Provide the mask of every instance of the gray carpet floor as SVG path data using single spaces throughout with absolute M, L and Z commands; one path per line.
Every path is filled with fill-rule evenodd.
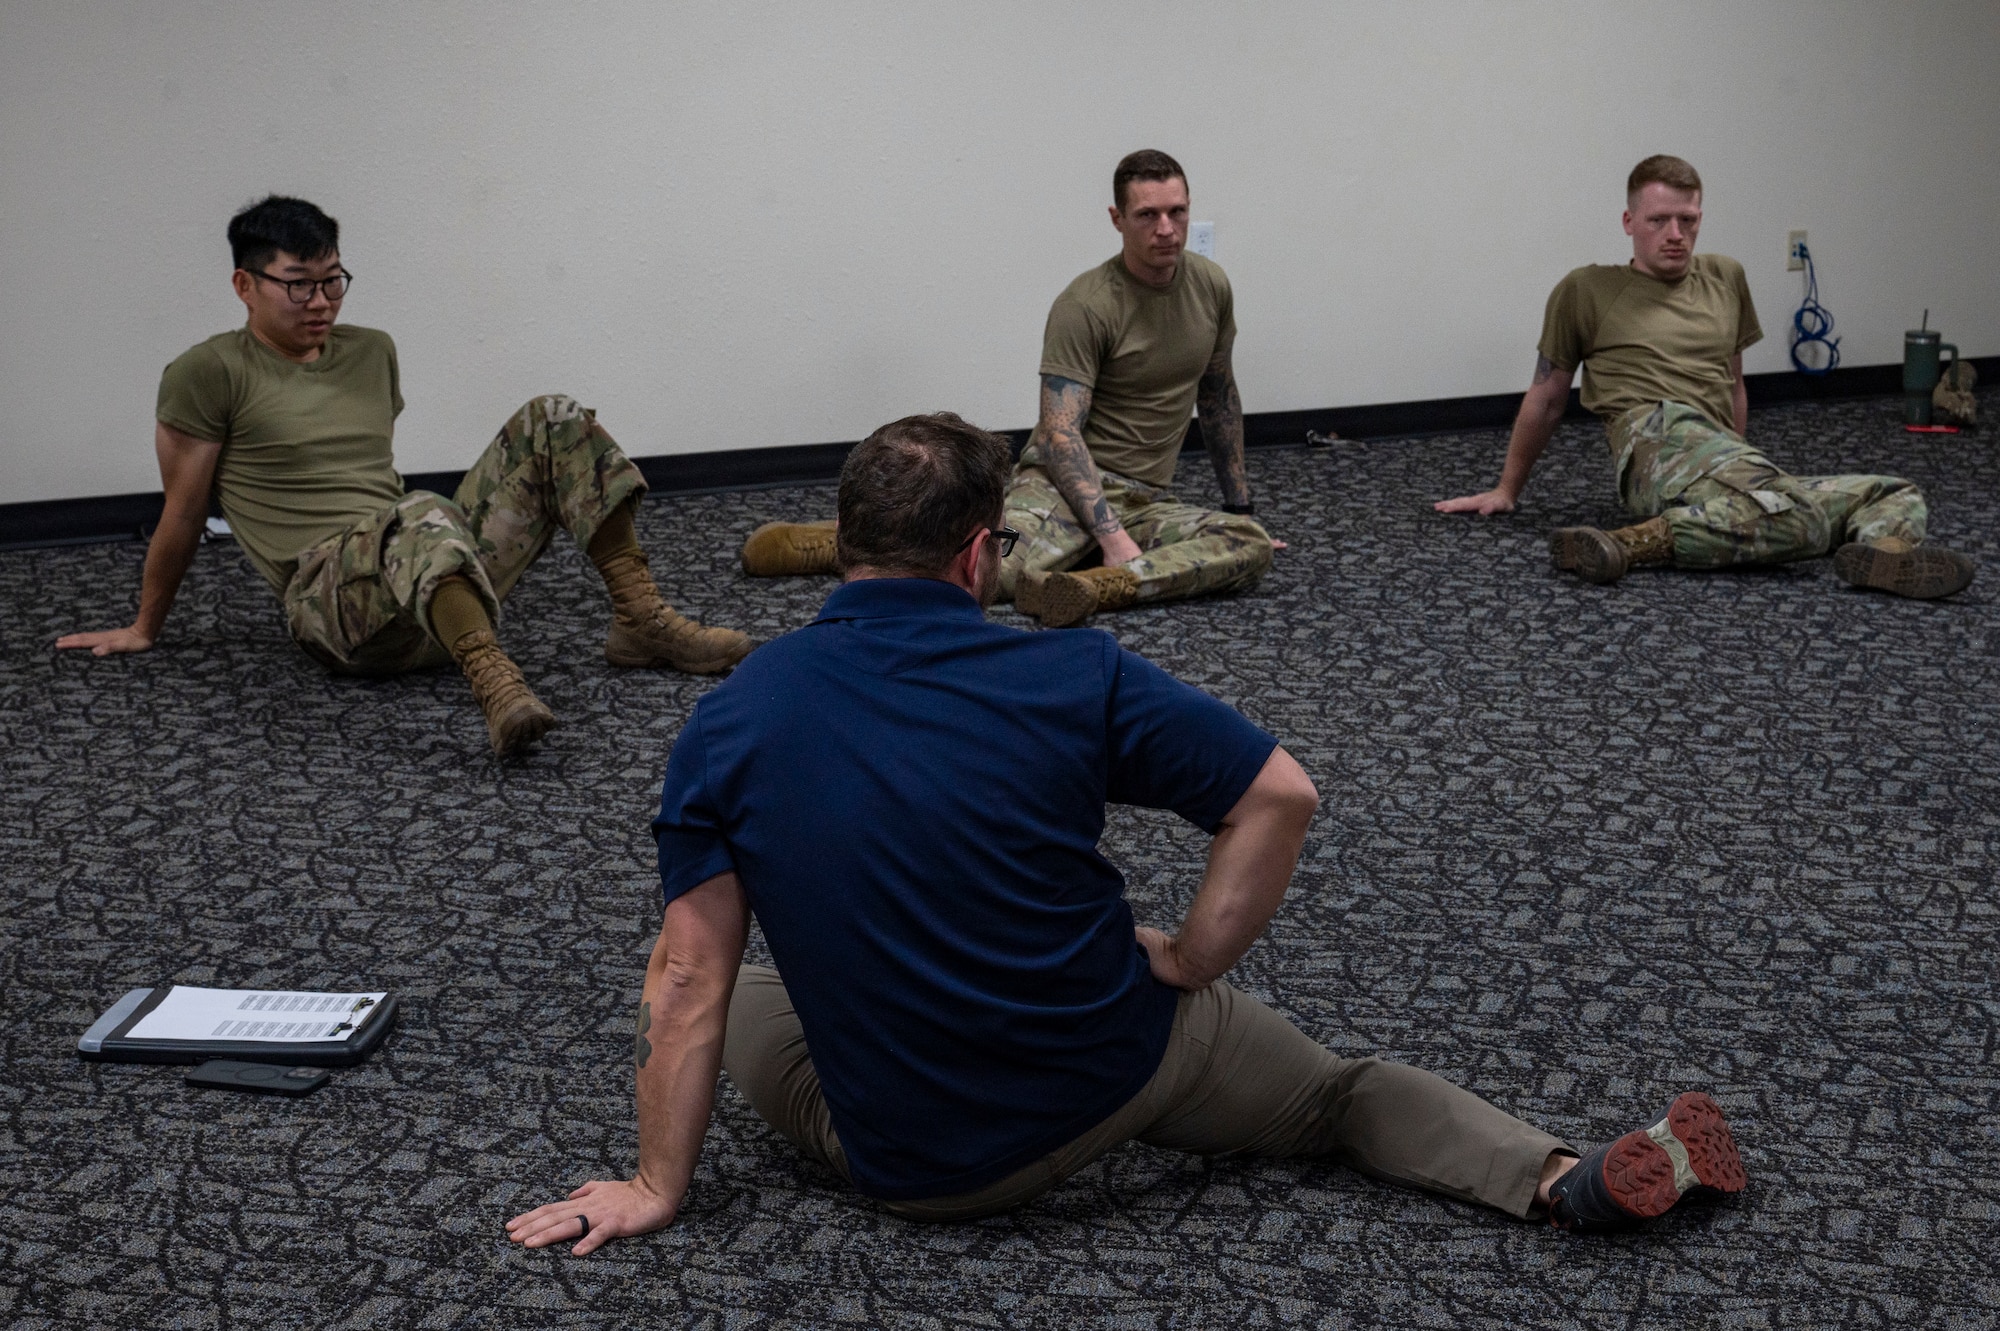
M 1489 483 L 1505 440 L 1498 432 L 1253 453 L 1260 509 L 1291 548 L 1251 594 L 1106 617 L 1103 628 L 1273 730 L 1317 778 L 1325 800 L 1288 903 L 1233 976 L 1335 1050 L 1415 1061 L 1581 1143 L 1643 1124 L 1680 1088 L 1710 1088 L 1734 1120 L 1754 1183 L 1739 1200 L 1678 1211 L 1647 1233 L 1582 1240 L 1311 1162 L 1220 1163 L 1128 1146 L 1019 1214 L 928 1228 L 891 1218 L 797 1157 L 725 1083 L 686 1211 L 670 1230 L 581 1259 L 512 1249 L 500 1226 L 515 1211 L 632 1167 L 631 1011 L 660 910 L 646 825 L 676 730 L 709 682 L 604 665 L 605 599 L 575 549 L 559 544 L 509 601 L 503 636 L 564 724 L 529 761 L 497 767 L 462 680 L 448 672 L 369 682 L 328 677 L 288 644 L 271 598 L 231 545 L 206 546 L 156 651 L 102 662 L 50 650 L 57 633 L 130 616 L 143 550 L 116 544 L 0 554 L 0 1161 L 0 1316 L 16 1328 L 677 1327 L 1990 1327 L 2000 1323 L 2000 1194 L 1994 864 L 2000 841 L 2000 459 L 1991 434 L 1918 439 L 1895 428 L 1894 403 L 1862 401 L 1760 411 L 1751 435 L 1796 472 L 1899 471 L 1932 495 L 1932 537 L 1981 558 L 1984 578 L 1951 602 L 1920 604 L 1846 589 L 1825 561 L 1733 575 L 1647 571 L 1598 589 L 1547 570 L 1549 527 L 1617 518 L 1600 431 L 1566 425 L 1521 512 L 1491 521 L 1434 517 L 1427 501 Z M 170 983 L 400 990 L 403 1020 L 377 1057 L 300 1102 L 195 1091 L 171 1068 L 82 1064 L 74 1040 L 128 986 Z M 670 599 L 703 617 L 770 637 L 808 621 L 831 582 L 745 580 L 734 549 L 756 522 L 830 510 L 828 486 L 650 500 L 641 527 Z M 1167 815 L 1117 810 L 1105 839 L 1142 920 L 1170 926 L 1191 896 L 1206 842 Z M 1188 458 L 1181 492 L 1213 497 L 1204 459 Z

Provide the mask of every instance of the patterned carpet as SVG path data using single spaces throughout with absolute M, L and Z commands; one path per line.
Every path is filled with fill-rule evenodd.
M 1735 1120 L 1754 1184 L 1738 1201 L 1674 1214 L 1648 1234 L 1581 1240 L 1311 1163 L 1219 1164 L 1128 1146 L 1018 1215 L 926 1228 L 891 1219 L 794 1156 L 725 1083 L 687 1210 L 672 1230 L 582 1259 L 510 1248 L 504 1218 L 634 1162 L 629 1029 L 658 907 L 646 827 L 664 758 L 703 681 L 607 668 L 604 597 L 573 547 L 559 546 L 510 601 L 504 637 L 564 724 L 530 762 L 496 768 L 462 681 L 448 672 L 367 683 L 328 677 L 288 644 L 271 599 L 232 546 L 205 547 L 159 649 L 103 662 L 52 653 L 56 634 L 130 614 L 143 550 L 116 544 L 0 555 L 0 802 L 4 1197 L 0 1312 L 16 1328 L 675 1327 L 1990 1327 L 2000 1323 L 2000 1126 L 1993 861 L 2000 839 L 2000 463 L 1991 434 L 1919 439 L 1895 429 L 1893 401 L 1760 411 L 1751 436 L 1797 471 L 1898 470 L 1934 497 L 1933 537 L 1979 556 L 1985 579 L 1950 603 L 1920 604 L 1845 589 L 1826 562 L 1714 576 L 1651 571 L 1596 589 L 1546 570 L 1550 526 L 1616 517 L 1600 433 L 1566 425 L 1521 513 L 1490 521 L 1434 517 L 1427 501 L 1490 482 L 1504 442 L 1496 432 L 1253 454 L 1260 507 L 1291 549 L 1251 595 L 1117 615 L 1104 627 L 1274 731 L 1316 777 L 1326 800 L 1289 901 L 1234 977 L 1340 1053 L 1378 1052 L 1431 1068 L 1578 1142 L 1646 1123 L 1676 1089 L 1708 1086 Z M 174 1069 L 81 1064 L 74 1039 L 126 987 L 167 982 L 402 990 L 403 1021 L 379 1055 L 301 1102 L 192 1091 Z M 641 525 L 671 600 L 767 637 L 807 621 L 831 582 L 744 580 L 734 547 L 757 521 L 830 509 L 823 487 L 654 500 Z M 1205 840 L 1166 816 L 1118 810 L 1106 839 L 1143 921 L 1171 924 L 1196 882 Z M 1184 495 L 1214 495 L 1198 455 L 1183 471 Z

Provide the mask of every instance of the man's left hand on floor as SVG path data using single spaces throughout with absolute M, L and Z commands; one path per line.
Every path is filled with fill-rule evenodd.
M 573 1191 L 565 1201 L 547 1204 L 515 1217 L 506 1224 L 509 1239 L 531 1249 L 573 1240 L 572 1256 L 585 1256 L 613 1238 L 649 1233 L 669 1225 L 676 1216 L 679 1205 L 664 1198 L 636 1178 L 629 1181 L 590 1181 Z

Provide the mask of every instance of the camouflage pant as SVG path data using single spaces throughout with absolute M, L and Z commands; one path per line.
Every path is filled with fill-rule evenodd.
M 1140 601 L 1175 599 L 1242 589 L 1254 584 L 1273 562 L 1270 535 L 1253 518 L 1202 509 L 1175 501 L 1170 493 L 1107 470 L 1100 472 L 1104 498 L 1143 554 L 1127 566 L 1140 578 Z M 1002 599 L 1011 599 L 1023 574 L 1065 570 L 1078 564 L 1097 544 L 1076 518 L 1032 447 L 1022 455 L 1006 494 L 1003 522 L 1021 534 L 1015 550 L 1002 565 Z
M 1677 568 L 1706 569 L 1739 564 L 1774 564 L 1818 557 L 1843 543 L 1893 537 L 1920 543 L 1926 530 L 1927 508 L 1920 490 L 1906 479 L 1877 475 L 1790 476 L 1733 432 L 1717 427 L 1693 407 L 1667 402 L 1636 409 L 1612 424 L 1611 436 L 1622 501 L 1639 518 L 1664 517 L 1673 533 Z
M 452 500 L 424 491 L 409 492 L 395 504 L 303 552 L 283 598 L 291 635 L 314 658 L 340 673 L 378 675 L 442 664 L 451 659 L 430 628 L 428 606 L 441 580 L 465 576 L 496 620 L 500 601 L 545 548 L 559 526 L 585 546 L 608 515 L 646 489 L 642 476 L 589 411 L 566 396 L 535 397 L 510 418 L 460 483 Z

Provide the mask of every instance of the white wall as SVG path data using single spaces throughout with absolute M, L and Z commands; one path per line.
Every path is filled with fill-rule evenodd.
M 635 455 L 853 439 L 896 414 L 945 407 L 997 428 L 1031 423 L 1040 327 L 1053 294 L 1116 242 L 1104 215 L 1110 168 L 1124 150 L 1157 145 L 1181 158 L 1238 292 L 1238 372 L 1247 410 L 1278 410 L 1507 391 L 1524 386 L 1546 290 L 1571 265 L 1628 256 L 1618 222 L 1623 174 L 1640 155 L 1671 150 L 1694 160 L 1709 184 L 1704 246 L 1745 260 L 1771 338 L 1748 356 L 1751 371 L 1779 369 L 1799 280 L 1782 269 L 1785 230 L 1807 227 L 1849 364 L 1892 362 L 1923 307 L 1968 355 L 2000 353 L 1994 219 L 2000 216 L 2000 4 L 1709 0 L 1693 3 L 1144 3 L 453 4 L 5 0 L 0 38 L 0 502 L 157 489 L 149 426 L 158 370 L 186 345 L 238 322 L 222 228 L 233 209 L 271 189 L 310 196 L 340 219 L 356 285 L 343 317 L 392 331 L 402 350 L 406 399 L 397 456 L 406 471 L 464 466 L 511 407 L 531 393 L 563 389 L 585 399 Z

